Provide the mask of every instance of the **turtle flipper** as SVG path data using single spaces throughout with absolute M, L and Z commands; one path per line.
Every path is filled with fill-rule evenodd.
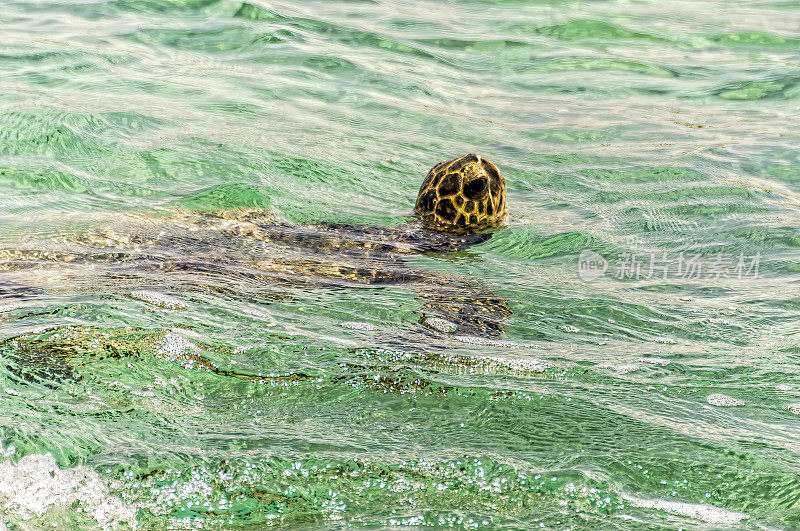
M 414 289 L 423 303 L 422 310 L 421 324 L 440 332 L 483 337 L 500 337 L 504 332 L 503 322 L 513 313 L 506 300 L 492 293 L 480 283 L 463 279 L 455 279 L 449 278 L 446 283 L 436 284 L 427 283 L 414 285 Z

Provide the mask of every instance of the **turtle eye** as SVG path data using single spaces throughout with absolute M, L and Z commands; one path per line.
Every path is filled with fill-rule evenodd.
M 483 197 L 486 193 L 488 189 L 488 183 L 487 178 L 481 177 L 470 182 L 464 186 L 464 195 L 471 199 L 479 199 Z

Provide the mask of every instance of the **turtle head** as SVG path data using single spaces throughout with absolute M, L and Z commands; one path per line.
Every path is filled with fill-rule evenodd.
M 415 212 L 429 228 L 442 231 L 471 232 L 487 229 L 502 224 L 507 216 L 505 180 L 496 166 L 487 160 L 475 154 L 469 154 L 459 158 L 437 164 L 428 173 L 419 191 L 415 207 Z

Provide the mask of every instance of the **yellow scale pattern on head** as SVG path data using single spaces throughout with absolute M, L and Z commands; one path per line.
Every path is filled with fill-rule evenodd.
M 415 212 L 427 223 L 437 228 L 462 230 L 481 229 L 501 224 L 507 215 L 505 196 L 506 191 L 505 180 L 495 165 L 475 154 L 469 154 L 462 157 L 437 164 L 429 172 L 420 189 L 415 208 Z

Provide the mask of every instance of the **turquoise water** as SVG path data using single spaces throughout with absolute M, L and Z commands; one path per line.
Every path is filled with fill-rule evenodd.
M 706 2 L 461 0 L 449 2 L 149 0 L 4 1 L 0 14 L 0 447 L 0 528 L 315 528 L 380 527 L 642 529 L 704 528 L 793 529 L 800 527 L 800 159 L 798 155 L 800 4 L 795 1 Z M 470 152 L 481 153 L 504 171 L 511 221 L 486 242 L 458 251 L 367 255 L 342 250 L 381 228 L 391 243 L 406 229 L 419 185 L 433 164 Z M 456 295 L 511 309 L 501 334 L 428 329 L 421 322 L 437 299 L 452 317 Z M 311 237 L 275 243 L 276 227 Z M 372 228 L 329 231 L 326 222 Z M 388 282 L 364 282 L 377 270 Z

